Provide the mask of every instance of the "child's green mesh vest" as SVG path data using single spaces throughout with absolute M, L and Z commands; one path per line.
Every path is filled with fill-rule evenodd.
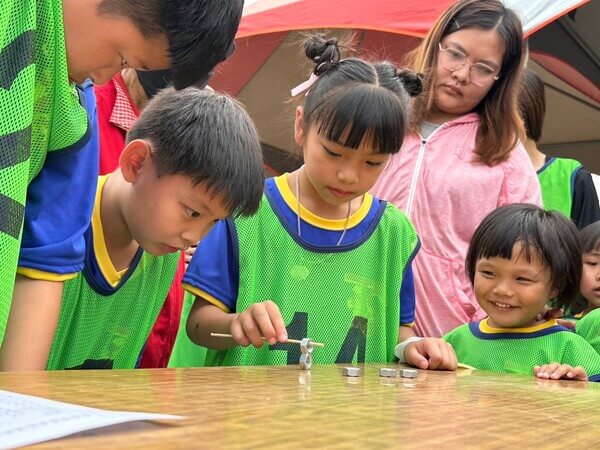
M 325 343 L 325 347 L 314 350 L 313 359 L 315 363 L 386 362 L 394 360 L 394 348 L 398 338 L 400 307 L 399 295 L 404 271 L 418 243 L 414 229 L 406 217 L 392 205 L 387 205 L 378 225 L 362 245 L 348 251 L 329 253 L 310 251 L 298 245 L 280 223 L 264 195 L 259 212 L 252 217 L 236 219 L 235 223 L 239 246 L 239 263 L 240 273 L 237 312 L 245 311 L 251 304 L 266 300 L 273 300 L 280 309 L 288 330 L 288 337 L 294 339 L 308 338 Z M 257 350 L 253 347 L 235 347 L 225 351 L 208 351 L 206 365 L 267 365 L 298 364 L 301 350 L 297 344 L 277 344 L 271 347 L 266 345 Z
M 523 338 L 514 338 L 519 333 L 511 333 L 505 338 L 496 337 L 490 338 L 490 334 L 486 335 L 486 339 L 474 335 L 472 328 L 478 329 L 479 323 L 464 324 L 442 337 L 453 346 L 459 362 L 469 365 L 481 370 L 529 375 L 533 375 L 533 366 L 557 362 L 575 367 L 580 365 L 584 367 L 589 377 L 600 375 L 600 356 L 586 343 L 584 339 L 572 332 L 556 325 L 557 331 L 542 335 Z
M 541 188 L 543 202 L 545 210 L 555 210 L 563 213 L 566 217 L 571 218 L 573 196 L 572 187 L 572 179 L 574 172 L 580 168 L 581 164 L 575 160 L 563 158 L 556 158 L 553 162 L 542 171 L 538 176 Z
M 144 251 L 138 265 L 129 278 L 113 295 L 102 296 L 90 287 L 83 273 L 65 283 L 58 328 L 54 340 L 46 369 L 84 368 L 88 369 L 99 368 L 134 368 L 143 347 L 160 311 L 173 280 L 180 256 L 179 252 L 163 256 L 153 256 Z
M 576 322 L 576 333 L 581 336 L 595 349 L 597 353 L 600 353 L 600 308 L 596 308 L 588 313 Z
M 19 251 L 27 189 L 29 183 L 39 172 L 45 160 L 47 152 L 65 149 L 75 145 L 87 134 L 87 117 L 74 87 L 69 84 L 64 41 L 61 0 L 2 0 L 0 11 L 0 259 L 0 342 L 3 337 L 13 289 Z

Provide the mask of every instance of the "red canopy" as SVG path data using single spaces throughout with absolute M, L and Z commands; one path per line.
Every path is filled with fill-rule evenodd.
M 233 56 L 220 67 L 211 83 L 214 88 L 238 97 L 245 104 L 259 129 L 263 143 L 267 148 L 280 149 L 294 148 L 290 138 L 290 126 L 286 121 L 292 114 L 287 103 L 292 87 L 305 80 L 310 69 L 298 67 L 303 60 L 297 43 L 302 41 L 299 31 L 322 29 L 331 29 L 327 34 L 342 35 L 342 30 L 352 30 L 356 36 L 356 47 L 360 53 L 374 59 L 387 59 L 401 66 L 403 56 L 417 45 L 444 10 L 457 0 L 246 0 L 243 17 L 236 40 L 237 49 Z M 600 138 L 598 120 L 600 75 L 594 62 L 589 57 L 591 47 L 593 54 L 600 3 L 587 0 L 502 0 L 507 6 L 517 11 L 523 23 L 525 34 L 530 37 L 530 64 L 546 82 L 548 107 L 543 143 L 571 146 L 575 142 L 598 142 Z M 573 8 L 580 8 L 575 15 Z
M 424 37 L 437 17 L 456 0 L 380 0 L 375 1 L 355 0 L 259 0 L 254 2 L 248 2 L 238 33 L 238 38 L 282 31 L 325 28 L 338 28 L 374 30 L 419 37 Z

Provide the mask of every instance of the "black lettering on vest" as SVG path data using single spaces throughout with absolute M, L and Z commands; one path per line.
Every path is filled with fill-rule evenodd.
M 365 317 L 355 316 L 345 339 L 336 358 L 336 363 L 352 363 L 354 356 L 358 351 L 357 358 L 357 363 L 365 363 L 366 342 L 366 338 L 368 321 Z
M 308 315 L 304 312 L 296 312 L 293 317 L 291 322 L 286 327 L 288 334 L 288 338 L 300 340 L 307 337 L 308 321 Z M 300 347 L 298 344 L 286 343 L 277 343 L 274 345 L 269 347 L 270 350 L 282 350 L 287 352 L 287 364 L 298 364 L 300 359 Z

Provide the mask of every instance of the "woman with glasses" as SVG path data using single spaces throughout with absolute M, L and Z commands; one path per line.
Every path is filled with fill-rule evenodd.
M 464 262 L 469 242 L 476 228 L 485 216 L 499 206 L 512 203 L 530 203 L 541 205 L 541 196 L 536 174 L 526 152 L 519 139 L 523 134 L 523 126 L 517 106 L 516 97 L 525 56 L 521 25 L 516 14 L 497 0 L 461 0 L 449 8 L 436 22 L 420 46 L 412 53 L 410 63 L 413 69 L 424 74 L 424 93 L 414 100 L 411 116 L 411 133 L 405 140 L 399 153 L 395 154 L 371 191 L 377 196 L 392 202 L 409 216 L 421 238 L 422 247 L 413 264 L 416 300 L 416 330 L 418 335 L 438 337 L 462 324 L 482 319 L 484 315 L 475 298 L 464 268 Z

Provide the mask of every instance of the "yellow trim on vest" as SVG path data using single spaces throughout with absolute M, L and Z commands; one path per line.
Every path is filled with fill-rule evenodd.
M 322 229 L 339 231 L 343 230 L 346 224 L 346 219 L 329 219 L 318 216 L 307 209 L 304 205 L 300 205 L 301 214 L 302 220 L 312 225 Z M 274 178 L 275 183 L 283 198 L 287 205 L 297 214 L 297 199 L 295 195 L 289 187 L 288 178 L 289 174 L 286 173 Z M 363 221 L 369 212 L 373 202 L 373 198 L 371 194 L 365 193 L 363 202 L 356 212 L 351 215 L 348 221 L 347 228 L 353 228 Z
M 107 180 L 109 175 L 98 177 L 98 182 L 94 206 L 91 222 L 93 235 L 93 243 L 94 253 L 100 270 L 104 278 L 112 287 L 116 287 L 120 281 L 123 274 L 128 270 L 117 271 L 110 259 L 106 245 L 100 211 L 103 188 Z
M 229 308 L 225 304 L 206 292 L 198 288 L 187 283 L 182 283 L 183 289 L 198 297 L 199 297 L 217 307 L 223 311 L 227 313 L 231 312 Z
M 59 274 L 51 273 L 34 269 L 22 267 L 17 268 L 17 274 L 32 279 L 36 280 L 49 281 L 53 281 L 60 282 L 69 280 L 74 278 L 79 274 L 77 273 Z
M 488 323 L 488 317 L 480 322 L 479 328 L 481 332 L 489 334 L 508 333 L 533 333 L 559 325 L 557 321 L 553 319 L 541 324 L 530 327 L 518 328 L 499 328 L 491 327 Z

